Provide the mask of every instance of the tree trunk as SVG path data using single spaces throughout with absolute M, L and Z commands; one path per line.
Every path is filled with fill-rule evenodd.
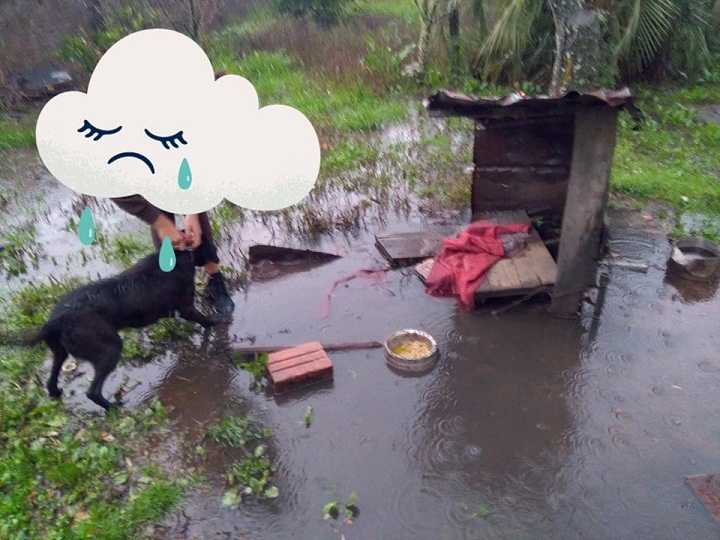
M 460 24 L 459 6 L 456 4 L 450 11 L 448 15 L 449 34 L 450 44 L 450 48 L 451 66 L 453 78 L 457 81 L 459 79 L 461 70 Z
M 200 38 L 200 22 L 199 17 L 194 0 L 189 0 L 190 31 L 192 37 L 194 41 L 199 42 Z
M 101 0 L 91 0 L 86 4 L 90 9 L 91 14 L 89 23 L 92 34 L 95 35 L 97 32 L 105 27 L 105 23 L 103 9 L 101 4 Z
M 429 49 L 432 25 L 423 20 L 418 41 L 418 67 L 420 76 L 424 77 L 427 70 L 427 65 L 429 54 Z
M 415 0 L 415 4 L 418 10 L 421 21 L 421 27 L 417 45 L 418 55 L 417 60 L 418 76 L 424 79 L 427 72 L 427 66 L 429 55 L 429 49 L 431 40 L 432 30 L 435 23 L 435 15 L 437 7 L 437 0 Z
M 586 7 L 584 0 L 548 0 L 555 24 L 556 46 L 551 85 L 549 91 L 550 95 L 560 95 L 570 90 L 585 91 L 597 89 L 608 62 L 608 47 L 603 46 L 603 35 L 598 14 L 594 9 Z

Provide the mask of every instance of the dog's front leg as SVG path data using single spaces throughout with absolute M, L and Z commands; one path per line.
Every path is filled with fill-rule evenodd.
M 223 321 L 222 317 L 218 315 L 213 315 L 209 317 L 205 315 L 193 306 L 179 308 L 178 311 L 179 315 L 186 320 L 197 323 L 206 328 L 216 325 Z

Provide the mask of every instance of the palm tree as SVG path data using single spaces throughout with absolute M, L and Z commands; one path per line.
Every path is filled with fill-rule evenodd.
M 702 70 L 710 63 L 713 50 L 718 48 L 718 22 L 720 18 L 720 0 L 505 0 L 499 16 L 478 53 L 474 68 L 486 77 L 493 79 L 528 65 L 528 59 L 540 55 L 539 45 L 546 47 L 551 43 L 554 55 L 550 89 L 556 93 L 568 86 L 574 87 L 592 85 L 622 73 L 627 77 L 641 77 L 653 72 L 670 72 L 675 75 Z M 494 0 L 472 0 L 476 12 L 478 4 L 482 7 L 493 4 Z M 552 28 L 548 28 L 548 20 L 552 21 Z M 544 71 L 547 78 L 547 66 Z

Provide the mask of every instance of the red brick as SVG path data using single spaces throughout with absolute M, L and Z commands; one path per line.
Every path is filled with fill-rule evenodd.
M 290 358 L 287 358 L 283 360 L 269 365 L 269 370 L 274 373 L 287 368 L 312 362 L 319 359 L 328 358 L 324 351 L 320 350 Z
M 269 354 L 267 363 L 268 365 L 309 352 L 313 352 L 318 350 L 322 351 L 322 345 L 318 342 L 312 342 Z
M 333 364 L 319 343 L 311 343 L 274 353 L 270 356 L 267 367 L 268 377 L 276 392 L 280 393 L 288 390 L 298 384 L 310 382 L 316 380 L 327 380 L 333 378 Z

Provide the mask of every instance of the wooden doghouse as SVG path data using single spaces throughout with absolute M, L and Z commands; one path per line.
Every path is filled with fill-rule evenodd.
M 477 99 L 463 94 L 441 91 L 429 98 L 426 108 L 430 116 L 460 116 L 475 119 L 474 169 L 472 181 L 472 211 L 474 216 L 494 211 L 524 210 L 529 215 L 559 220 L 562 224 L 557 261 L 557 269 L 551 310 L 558 314 L 570 315 L 576 313 L 585 288 L 594 283 L 602 236 L 612 160 L 615 148 L 618 111 L 625 106 L 634 111 L 630 91 L 626 88 L 618 91 L 601 91 L 583 94 L 574 92 L 558 97 L 529 97 L 516 93 L 499 99 Z

